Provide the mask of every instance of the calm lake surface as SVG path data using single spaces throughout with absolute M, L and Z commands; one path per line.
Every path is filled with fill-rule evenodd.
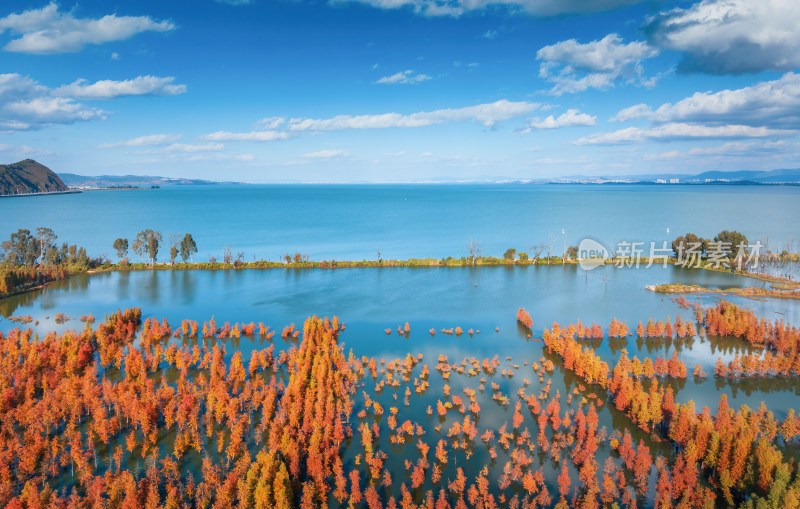
M 480 241 L 484 254 L 500 256 L 508 246 L 522 250 L 538 242 L 552 242 L 554 253 L 588 235 L 606 242 L 670 240 L 688 230 L 707 237 L 727 228 L 742 231 L 752 240 L 769 236 L 771 245 L 797 236 L 796 218 L 800 216 L 800 188 L 717 186 L 494 186 L 190 186 L 141 191 L 98 192 L 0 201 L 0 236 L 5 238 L 19 227 L 52 226 L 61 240 L 86 246 L 91 254 L 110 253 L 114 237 L 132 237 L 143 228 L 193 233 L 200 250 L 198 258 L 219 257 L 226 243 L 255 257 L 275 260 L 283 253 L 298 250 L 316 259 L 374 259 L 380 247 L 383 258 L 465 256 L 465 241 L 471 237 Z M 725 273 L 669 267 L 615 268 L 607 265 L 587 272 L 576 266 L 544 266 L 431 268 L 158 270 L 79 275 L 36 292 L 0 300 L 0 331 L 16 326 L 7 317 L 30 315 L 39 324 L 29 324 L 38 334 L 82 329 L 81 315 L 94 315 L 98 321 L 118 308 L 141 307 L 144 317 L 166 318 L 174 328 L 184 319 L 236 323 L 263 322 L 277 332 L 292 322 L 299 327 L 308 315 L 339 316 L 347 326 L 339 339 L 356 355 L 388 360 L 419 354 L 432 370 L 441 354 L 456 364 L 469 357 L 502 359 L 501 369 L 517 364 L 515 376 L 490 377 L 513 402 L 505 406 L 491 399 L 491 389 L 479 394 L 479 429 L 496 429 L 512 419 L 515 393 L 522 388 L 535 395 L 544 385 L 529 365 L 544 358 L 554 361 L 551 392 L 566 395 L 583 386 L 537 339 L 553 322 L 599 324 L 605 329 L 615 316 L 634 330 L 639 321 L 694 318 L 668 296 L 645 290 L 646 285 L 675 282 L 719 288 L 768 285 L 761 281 Z M 724 382 L 713 378 L 714 362 L 752 352 L 747 342 L 725 338 L 708 338 L 702 333 L 690 340 L 618 340 L 586 341 L 612 367 L 625 348 L 631 357 L 670 357 L 676 349 L 690 372 L 699 364 L 709 376 L 671 382 L 678 400 L 716 409 L 721 392 L 734 404 L 757 408 L 763 400 L 778 419 L 797 406 L 800 384 L 795 378 Z M 374 395 L 368 378 L 365 388 L 385 408 L 401 406 L 401 415 L 421 424 L 431 437 L 448 428 L 455 417 L 429 417 L 425 409 L 442 398 L 442 377 L 434 375 L 427 393 L 413 396 L 411 406 L 403 406 L 403 394 L 388 388 Z M 583 396 L 594 391 L 605 404 L 598 408 L 600 423 L 610 433 L 630 429 L 635 441 L 643 439 L 655 454 L 672 455 L 672 447 L 637 430 L 596 387 L 582 388 Z M 729 298 L 765 317 L 800 325 L 800 303 L 796 301 Z M 495 464 L 489 479 L 496 480 L 507 457 L 502 451 L 494 464 L 484 447 L 477 447 L 471 460 L 449 464 L 444 477 L 453 477 L 456 465 L 463 466 L 471 476 L 470 465 Z M 227 356 L 240 349 L 247 364 L 252 350 L 268 347 L 267 340 L 244 337 L 226 342 Z M 379 444 L 398 465 L 417 456 L 414 445 L 394 446 L 383 433 Z M 560 464 L 540 454 L 534 462 L 542 465 L 553 494 Z M 534 322 L 532 339 L 515 321 L 518 307 L 529 309 Z M 453 393 L 478 386 L 478 378 L 460 375 L 448 380 Z M 438 331 L 456 327 L 479 330 L 474 335 L 446 336 Z M 396 328 L 408 321 L 412 330 L 408 336 L 397 335 Z M 344 458 L 351 466 L 358 447 L 347 447 Z M 290 347 L 292 342 L 275 336 L 276 350 Z M 719 297 L 707 294 L 697 299 L 707 306 Z M 55 314 L 64 312 L 71 320 L 57 325 Z M 525 425 L 534 430 L 537 424 L 527 414 Z M 396 490 L 404 479 L 398 474 L 392 488 Z M 170 437 L 160 445 L 169 454 Z M 580 394 L 569 406 L 577 409 Z
M 472 237 L 480 243 L 484 255 L 500 256 L 510 246 L 522 252 L 539 243 L 551 244 L 553 255 L 562 253 L 565 245 L 576 245 L 587 235 L 613 246 L 620 241 L 663 242 L 690 231 L 708 238 L 727 228 L 743 232 L 751 241 L 768 239 L 771 247 L 782 249 L 786 241 L 800 239 L 796 218 L 800 217 L 800 187 L 705 185 L 490 185 L 233 185 L 175 186 L 152 190 L 118 191 L 91 191 L 78 194 L 0 199 L 0 240 L 20 228 L 52 227 L 59 236 L 59 241 L 85 246 L 90 255 L 115 257 L 112 244 L 118 236 L 132 240 L 139 231 L 149 228 L 164 232 L 193 233 L 199 250 L 195 260 L 206 261 L 210 255 L 220 258 L 226 244 L 245 252 L 245 258 L 277 260 L 281 255 L 298 251 L 316 259 L 376 260 L 378 249 L 385 260 L 424 257 L 466 256 L 466 241 Z M 165 260 L 167 249 L 163 249 L 159 259 Z

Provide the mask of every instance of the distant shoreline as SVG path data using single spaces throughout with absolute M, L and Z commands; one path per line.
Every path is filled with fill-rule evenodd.
M 120 186 L 98 187 L 94 187 L 76 188 L 75 190 L 76 192 L 103 191 L 124 191 L 147 190 L 155 190 L 160 189 L 160 186 L 155 185 L 153 186 Z
M 68 194 L 74 194 L 81 193 L 81 190 L 77 190 L 69 189 L 71 190 L 63 191 L 40 192 L 34 193 L 10 194 L 0 194 L 0 198 L 26 197 L 41 196 L 51 195 Z

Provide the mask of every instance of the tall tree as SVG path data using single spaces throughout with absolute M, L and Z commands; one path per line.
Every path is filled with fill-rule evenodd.
M 57 239 L 57 236 L 51 228 L 39 227 L 36 232 L 36 236 L 39 246 L 39 253 L 40 263 L 45 263 L 45 255 L 50 248 L 55 247 L 54 241 Z
M 132 246 L 133 251 L 139 256 L 147 259 L 149 266 L 152 267 L 156 261 L 160 242 L 162 241 L 162 237 L 161 233 L 147 228 L 146 230 L 139 232 Z
M 179 253 L 179 246 L 181 242 L 181 236 L 177 233 L 172 232 L 166 234 L 167 240 L 167 244 L 169 247 L 170 265 L 174 265 L 175 262 Z
M 39 244 L 36 238 L 32 236 L 30 231 L 26 229 L 20 229 L 15 233 L 11 234 L 9 243 L 4 245 L 4 249 L 7 253 L 6 258 L 13 263 L 23 265 L 33 266 L 40 255 Z
M 714 237 L 714 242 L 722 243 L 721 248 L 728 258 L 734 258 L 739 251 L 740 246 L 747 247 L 748 243 L 748 239 L 742 234 L 736 231 L 724 230 Z
M 124 238 L 117 238 L 113 244 L 113 248 L 115 249 L 120 260 L 124 260 L 127 254 L 128 249 L 129 245 L 128 240 Z
M 672 248 L 676 256 L 676 257 L 683 258 L 687 250 L 691 249 L 696 250 L 700 253 L 704 251 L 707 241 L 693 233 L 687 233 L 686 235 L 677 237 L 672 243 Z
M 191 234 L 186 233 L 182 240 L 180 244 L 180 254 L 183 261 L 185 264 L 198 250 L 196 244 Z

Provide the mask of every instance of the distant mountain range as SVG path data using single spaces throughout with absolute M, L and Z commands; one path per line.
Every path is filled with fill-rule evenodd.
M 697 174 L 657 174 L 613 176 L 570 176 L 566 177 L 531 180 L 535 182 L 573 183 L 629 183 L 694 184 L 719 183 L 742 184 L 800 184 L 800 169 L 778 169 L 780 170 L 758 171 L 754 170 L 740 171 L 709 171 Z
M 0 196 L 48 193 L 85 189 L 145 187 L 181 185 L 209 185 L 234 182 L 219 182 L 197 179 L 133 175 L 112 175 L 86 176 L 69 173 L 56 173 L 31 158 L 17 163 L 0 165 Z M 722 184 L 745 185 L 800 185 L 800 169 L 781 169 L 768 171 L 709 171 L 696 174 L 659 174 L 608 176 L 592 176 L 576 175 L 560 177 L 524 179 L 500 176 L 484 176 L 468 178 L 443 177 L 409 181 L 404 183 L 524 183 L 547 184 L 601 184 L 620 183 L 643 184 Z M 303 183 L 298 181 L 284 181 L 288 183 Z M 357 182 L 365 185 L 369 182 Z
M 702 173 L 696 176 L 698 180 L 705 181 L 705 179 L 711 179 L 723 181 L 728 180 L 733 182 L 740 181 L 748 181 L 760 183 L 800 183 L 800 169 L 779 169 L 781 170 L 763 171 L 735 171 L 731 172 L 717 171 L 711 171 Z
M 31 159 L 27 159 L 16 163 L 0 165 L 0 196 L 8 196 L 59 192 L 67 192 L 68 188 L 59 176 L 47 167 Z
M 59 175 L 65 184 L 72 188 L 102 188 L 125 187 L 143 187 L 177 185 L 202 185 L 215 184 L 218 182 L 197 179 L 177 178 L 171 178 L 156 176 L 116 175 L 85 176 L 69 173 L 60 173 Z

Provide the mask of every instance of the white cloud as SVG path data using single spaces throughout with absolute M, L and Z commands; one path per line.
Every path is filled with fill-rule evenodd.
M 452 122 L 475 121 L 484 126 L 490 127 L 501 121 L 507 120 L 516 116 L 527 114 L 540 107 L 539 103 L 523 102 L 513 102 L 506 100 L 500 100 L 495 102 L 459 108 L 440 109 L 432 111 L 409 114 L 389 113 L 373 115 L 341 115 L 326 119 L 294 118 L 289 120 L 288 127 L 289 131 L 333 131 L 351 129 L 405 128 L 430 126 Z
M 494 39 L 497 37 L 498 33 L 496 30 L 492 30 L 490 29 L 483 34 L 482 37 L 490 40 Z
M 289 133 L 271 130 L 266 131 L 236 132 L 218 131 L 201 137 L 201 139 L 213 141 L 269 141 L 284 140 L 290 137 Z
M 393 75 L 380 78 L 376 83 L 381 84 L 414 84 L 429 80 L 431 79 L 431 77 L 422 73 L 414 75 L 412 70 L 407 70 L 402 72 L 399 72 Z
M 240 154 L 235 154 L 212 152 L 214 153 L 198 153 L 187 155 L 182 154 L 178 155 L 173 154 L 167 157 L 172 160 L 187 161 L 221 161 L 225 160 L 244 161 L 252 161 L 256 159 L 256 155 L 248 153 Z
M 253 4 L 255 0 L 214 0 L 220 3 L 222 3 L 234 6 L 249 5 Z
M 79 79 L 69 85 L 64 85 L 53 90 L 53 95 L 70 97 L 87 100 L 111 99 L 117 97 L 143 95 L 178 95 L 186 92 L 186 86 L 181 84 L 173 84 L 175 77 L 157 77 L 148 75 L 122 81 L 106 80 L 101 80 L 91 84 L 85 79 Z
M 532 129 L 551 129 L 576 126 L 592 126 L 596 125 L 596 117 L 585 113 L 581 113 L 576 109 L 569 109 L 557 118 L 551 115 L 542 120 L 538 118 L 531 119 L 528 128 L 522 132 L 528 132 Z
M 51 95 L 52 90 L 27 77 L 12 72 L 12 74 L 0 74 L 0 130 L 6 130 L 10 131 L 36 129 L 53 124 L 68 124 L 80 121 L 106 118 L 105 111 L 76 102 L 72 98 L 62 97 L 55 97 Z
M 680 71 L 719 74 L 755 73 L 767 70 L 780 71 L 793 70 L 800 66 L 800 2 L 793 0 L 704 0 L 686 9 L 677 8 L 649 18 L 644 29 L 652 45 L 684 52 L 684 58 L 679 67 Z
M 697 125 L 682 123 L 670 123 L 648 128 L 640 128 L 632 127 L 608 133 L 599 133 L 581 138 L 573 143 L 580 145 L 606 145 L 651 142 L 660 142 L 695 139 L 732 139 L 773 137 L 795 135 L 798 131 L 772 129 L 765 127 L 757 127 L 742 125 L 729 125 L 715 126 Z
M 484 9 L 488 7 L 504 7 L 514 13 L 525 13 L 538 16 L 553 16 L 563 14 L 578 14 L 604 11 L 639 3 L 644 0 L 330 0 L 334 2 L 340 2 L 354 1 L 385 9 L 409 8 L 418 14 L 426 16 L 458 16 L 472 11 Z
M 578 164 L 583 163 L 588 161 L 588 156 L 583 155 L 576 158 L 556 158 L 546 157 L 533 160 L 532 162 L 536 164 L 551 165 Z
M 181 139 L 182 135 L 176 134 L 155 134 L 151 135 L 147 135 L 123 141 L 102 144 L 97 146 L 98 148 L 136 147 L 165 145 L 176 142 Z
M 704 155 L 725 156 L 738 157 L 742 155 L 773 154 L 785 152 L 789 152 L 794 155 L 797 153 L 798 143 L 790 143 L 784 140 L 779 140 L 775 141 L 765 141 L 745 142 L 739 141 L 726 143 L 720 146 L 704 148 L 693 148 L 688 151 L 688 155 Z
M 14 35 L 20 35 L 4 46 L 5 51 L 38 54 L 49 54 L 79 52 L 88 44 L 100 44 L 127 39 L 139 33 L 148 31 L 167 32 L 176 28 L 173 23 L 166 21 L 156 21 L 146 16 L 127 16 L 107 15 L 99 19 L 77 18 L 70 13 L 59 13 L 57 4 L 52 2 L 45 7 L 12 14 L 0 19 L 0 34 L 8 30 Z
M 621 110 L 613 117 L 610 120 L 614 122 L 626 122 L 632 120 L 643 118 L 649 118 L 652 113 L 651 108 L 645 104 L 639 104 Z
M 784 157 L 796 158 L 800 144 L 783 140 L 769 141 L 759 140 L 757 141 L 739 141 L 727 142 L 719 146 L 707 147 L 696 147 L 684 152 L 675 150 L 657 154 L 648 154 L 644 155 L 644 160 L 662 160 L 680 158 L 684 159 L 691 158 L 713 158 L 720 159 L 729 158 L 739 161 L 743 159 L 757 159 L 761 160 L 786 158 Z
M 617 34 L 609 34 L 602 39 L 583 44 L 571 39 L 541 48 L 537 53 L 537 59 L 541 60 L 539 76 L 555 84 L 550 92 L 555 95 L 580 92 L 589 88 L 606 89 L 614 86 L 617 81 L 646 86 L 653 86 L 656 78 L 645 78 L 641 62 L 656 55 L 658 51 L 644 42 L 633 42 L 625 44 Z
M 347 151 L 339 150 L 329 149 L 305 154 L 301 157 L 307 158 L 322 159 L 345 158 L 351 156 Z
M 275 130 L 279 128 L 286 121 L 285 117 L 268 117 L 258 121 L 257 125 L 264 129 L 269 130 Z
M 665 103 L 654 111 L 644 103 L 621 110 L 613 119 L 623 121 L 639 118 L 647 118 L 654 122 L 690 122 L 712 124 L 738 124 L 787 128 L 800 128 L 800 74 L 788 73 L 779 79 L 772 81 L 761 82 L 754 85 L 733 90 L 725 90 L 718 92 L 698 92 L 674 104 Z
M 167 146 L 162 149 L 165 152 L 189 152 L 187 153 L 202 152 L 219 151 L 224 149 L 224 145 L 220 143 L 192 144 L 174 143 Z
M 0 130 L 9 131 L 39 129 L 52 124 L 65 124 L 96 119 L 105 119 L 108 112 L 77 102 L 77 99 L 89 100 L 106 99 L 128 95 L 160 94 L 181 93 L 186 89 L 183 85 L 171 85 L 172 78 L 159 78 L 148 76 L 122 81 L 103 80 L 92 84 L 82 80 L 55 88 L 46 87 L 29 77 L 14 73 L 0 75 Z
M 47 156 L 53 154 L 52 150 L 40 149 L 26 145 L 17 146 L 6 144 L 0 144 L 0 153 L 9 154 L 9 157 L 16 157 L 20 159 L 30 158 L 36 156 Z
M 200 139 L 211 141 L 270 141 L 285 140 L 305 132 L 338 131 L 356 129 L 375 129 L 424 127 L 455 122 L 474 121 L 486 127 L 493 127 L 499 122 L 529 113 L 541 107 L 539 103 L 500 100 L 496 102 L 458 108 L 452 108 L 407 114 L 391 113 L 368 115 L 341 115 L 329 118 L 292 118 L 288 120 L 282 117 L 268 117 L 256 123 L 273 129 L 242 132 L 219 131 L 201 136 Z
M 119 60 L 119 54 L 117 52 L 113 52 L 111 55 L 111 59 L 114 60 Z
M 3 110 L 16 116 L 51 123 L 70 123 L 77 120 L 88 120 L 104 116 L 99 110 L 88 108 L 68 98 L 50 97 L 39 97 L 31 99 L 11 102 L 4 104 Z
M 658 160 L 666 160 L 673 159 L 679 156 L 680 152 L 676 150 L 666 152 L 657 154 L 645 154 L 644 159 L 649 161 Z

